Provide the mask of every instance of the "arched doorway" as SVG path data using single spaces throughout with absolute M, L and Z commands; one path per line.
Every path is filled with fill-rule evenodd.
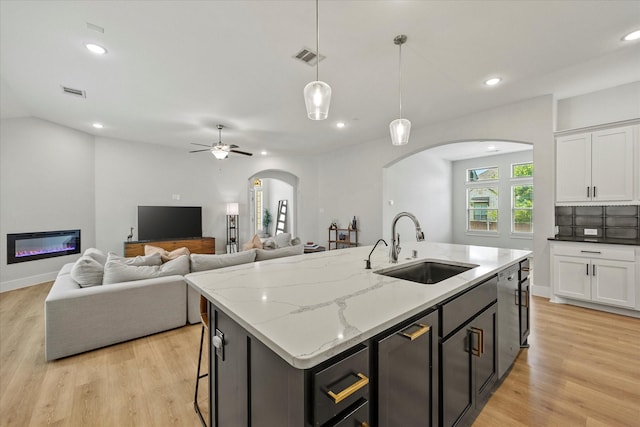
M 533 232 L 515 221 L 513 213 L 521 214 L 519 218 L 525 217 L 525 210 L 512 205 L 514 191 L 524 194 L 533 188 L 533 177 L 513 177 L 513 165 L 533 163 L 533 144 L 512 141 L 475 140 L 451 142 L 428 148 L 392 162 L 383 168 L 383 237 L 391 238 L 388 226 L 396 214 L 403 211 L 408 211 L 416 215 L 421 224 L 426 240 L 436 242 L 529 249 L 532 245 Z M 468 179 L 467 173 L 480 173 L 494 168 L 499 169 L 500 176 L 487 180 L 488 185 Z M 414 238 L 413 223 L 400 221 L 397 228 L 402 240 Z M 483 224 L 487 226 L 485 230 L 479 227 Z
M 279 219 L 285 220 L 278 232 L 287 232 L 296 237 L 297 217 L 297 198 L 299 177 L 283 170 L 270 169 L 258 172 L 248 178 L 249 193 L 250 230 L 262 237 L 275 234 Z M 269 211 L 272 221 L 267 231 L 263 225 L 265 214 L 265 209 Z M 282 201 L 286 201 L 286 210 L 284 219 L 279 210 Z

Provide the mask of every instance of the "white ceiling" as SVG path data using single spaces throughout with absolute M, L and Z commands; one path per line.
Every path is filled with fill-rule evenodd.
M 128 140 L 162 144 L 191 149 L 190 142 L 209 143 L 217 140 L 216 123 L 224 124 L 223 142 L 238 144 L 241 150 L 296 154 L 324 152 L 339 147 L 388 137 L 388 123 L 398 116 L 398 49 L 392 39 L 401 32 L 409 37 L 403 48 L 403 112 L 415 129 L 443 120 L 545 94 L 562 98 L 640 80 L 640 42 L 621 42 L 622 35 L 640 27 L 640 1 L 320 1 L 320 53 L 327 56 L 320 64 L 320 78 L 334 89 L 328 121 L 307 120 L 302 93 L 304 85 L 315 78 L 314 69 L 291 58 L 302 47 L 315 48 L 315 2 L 308 0 L 258 1 L 0 1 L 0 104 L 3 118 L 30 115 L 98 135 Z M 108 48 L 108 54 L 100 57 L 88 53 L 83 44 L 94 41 Z M 87 99 L 78 99 L 62 93 L 61 85 L 86 90 Z M 504 83 L 491 89 L 481 83 L 492 75 L 502 76 Z M 100 132 L 90 127 L 93 121 L 105 123 Z M 104 28 L 104 34 L 88 28 L 87 22 Z M 346 121 L 345 129 L 336 129 L 336 121 Z

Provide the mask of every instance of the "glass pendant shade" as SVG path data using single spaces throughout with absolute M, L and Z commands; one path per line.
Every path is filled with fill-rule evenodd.
M 400 118 L 392 121 L 389 126 L 392 142 L 393 145 L 403 145 L 407 144 L 410 136 L 411 123 L 408 119 L 404 119 Z
M 228 152 L 222 149 L 217 149 L 217 147 L 214 147 L 211 151 L 215 158 L 219 160 L 222 160 L 228 157 Z
M 304 96 L 308 117 L 310 120 L 323 120 L 327 118 L 331 99 L 331 88 L 327 83 L 320 81 L 312 81 L 305 86 L 304 91 Z

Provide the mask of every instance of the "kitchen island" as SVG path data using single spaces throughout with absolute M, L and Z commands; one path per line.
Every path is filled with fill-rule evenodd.
M 456 307 L 481 305 L 468 319 L 475 318 L 495 304 L 495 281 L 498 271 L 527 259 L 529 251 L 424 242 L 408 242 L 404 244 L 397 266 L 425 260 L 435 260 L 473 267 L 467 271 L 430 286 L 375 273 L 389 268 L 388 248 L 378 247 L 371 255 L 371 271 L 364 268 L 371 246 L 289 257 L 187 275 L 187 282 L 209 300 L 210 338 L 219 347 L 211 347 L 210 369 L 213 374 L 210 382 L 211 424 L 221 427 L 247 425 L 283 426 L 342 425 L 343 420 L 365 419 L 360 425 L 367 425 L 372 418 L 378 426 L 384 424 L 378 410 L 380 397 L 387 391 L 381 381 L 380 352 L 385 336 L 397 335 L 397 328 L 410 342 L 424 334 L 431 344 L 423 349 L 428 352 L 429 383 L 429 402 L 424 402 L 431 420 L 423 425 L 437 425 L 444 409 L 438 385 L 442 380 L 438 362 L 439 346 L 463 327 L 441 325 L 448 315 L 438 312 L 439 308 L 459 295 L 469 293 L 468 303 Z M 462 337 L 468 344 L 465 352 L 472 358 L 472 351 L 496 343 L 473 332 Z M 340 365 L 348 372 L 353 371 L 353 379 L 341 378 Z M 429 316 L 431 327 L 420 321 Z M 407 258 L 414 250 L 418 252 L 416 258 Z

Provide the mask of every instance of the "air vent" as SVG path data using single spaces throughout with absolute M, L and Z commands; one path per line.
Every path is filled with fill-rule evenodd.
M 303 62 L 310 66 L 315 66 L 317 62 L 318 55 L 312 50 L 307 48 L 303 48 L 297 53 L 292 57 Z M 319 55 L 319 60 L 322 61 L 326 57 L 322 55 Z
M 104 33 L 104 28 L 99 26 L 98 25 L 87 22 L 86 24 L 88 29 L 101 33 Z
M 71 88 L 69 87 L 61 86 L 62 89 L 64 93 L 74 96 L 84 98 L 86 98 L 86 92 L 83 90 Z

